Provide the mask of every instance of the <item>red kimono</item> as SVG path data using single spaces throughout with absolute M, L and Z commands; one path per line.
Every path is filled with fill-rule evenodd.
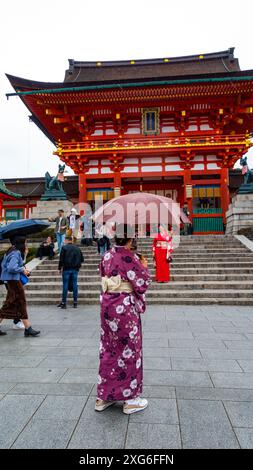
M 162 234 L 160 232 L 155 239 L 154 237 L 153 244 L 153 256 L 155 261 L 156 267 L 156 282 L 169 282 L 170 278 L 169 262 L 167 262 L 167 257 L 171 254 L 173 250 L 172 245 L 172 240 L 171 236 L 167 233 Z

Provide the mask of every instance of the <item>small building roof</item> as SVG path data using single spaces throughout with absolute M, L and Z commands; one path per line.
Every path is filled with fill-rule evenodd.
M 29 178 L 18 178 L 20 179 L 15 178 L 5 179 L 8 186 L 13 192 L 17 190 L 22 192 L 23 199 L 30 199 L 34 198 L 35 199 L 40 197 L 43 193 L 45 189 L 45 177 L 31 177 Z M 70 175 L 65 178 L 64 184 L 64 189 L 69 196 L 73 197 L 78 195 L 78 175 Z
M 0 198 L 3 199 L 19 199 L 23 197 L 23 195 L 21 194 L 16 193 L 12 191 L 7 188 L 4 181 L 2 180 L 0 180 Z

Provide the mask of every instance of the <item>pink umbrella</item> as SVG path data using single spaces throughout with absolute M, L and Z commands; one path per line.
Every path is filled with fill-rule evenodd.
M 179 207 L 180 205 L 170 198 L 149 193 L 140 192 L 138 193 L 132 193 L 114 198 L 98 208 L 93 215 L 93 220 L 97 223 L 109 222 L 126 223 L 130 225 L 141 224 L 151 224 L 180 225 L 180 219 L 185 223 L 190 222 L 188 218 Z

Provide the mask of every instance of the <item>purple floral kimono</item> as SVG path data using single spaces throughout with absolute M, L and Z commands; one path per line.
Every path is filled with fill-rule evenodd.
M 101 328 L 100 361 L 97 392 L 97 397 L 103 400 L 114 401 L 112 400 L 122 401 L 135 398 L 142 393 L 143 377 L 142 354 L 142 334 L 140 313 L 144 313 L 146 308 L 145 303 L 145 293 L 151 281 L 151 278 L 147 268 L 142 265 L 137 255 L 126 248 L 116 246 L 109 251 L 104 256 L 100 266 L 101 277 L 110 277 L 120 275 L 123 281 L 129 281 L 133 290 L 130 294 L 126 292 L 103 293 L 101 297 Z

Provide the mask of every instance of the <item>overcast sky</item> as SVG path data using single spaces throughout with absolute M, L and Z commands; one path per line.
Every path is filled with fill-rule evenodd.
M 28 120 L 29 112 L 20 99 L 14 97 L 7 101 L 4 93 L 13 91 L 4 74 L 7 73 L 33 80 L 44 81 L 63 81 L 69 58 L 88 61 L 155 58 L 197 54 L 225 50 L 230 47 L 235 47 L 235 56 L 239 58 L 241 69 L 253 69 L 252 40 L 252 24 L 253 0 L 84 0 L 40 0 L 1 0 L 0 5 L 0 134 L 1 178 L 43 176 L 48 169 L 51 174 L 56 174 L 58 166 L 58 158 L 52 155 L 54 147 L 39 129 Z M 250 149 L 248 161 L 253 168 L 253 150 Z

